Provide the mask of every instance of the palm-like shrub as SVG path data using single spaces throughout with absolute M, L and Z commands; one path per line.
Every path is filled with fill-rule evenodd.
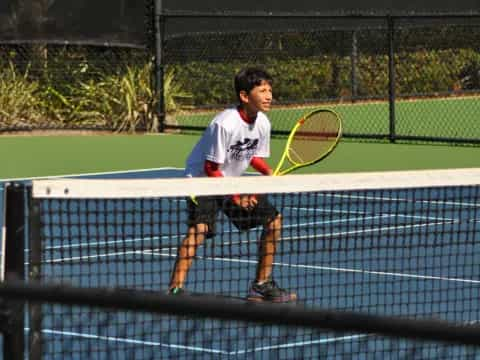
M 39 113 L 40 104 L 39 100 L 36 96 L 39 86 L 38 82 L 29 80 L 28 68 L 23 74 L 18 72 L 11 62 L 7 64 L 0 73 L 0 123 L 3 128 L 23 127 L 23 128 L 31 126 L 32 123 L 36 123 L 41 117 Z
M 153 89 L 151 80 L 152 70 L 152 65 L 148 64 L 141 68 L 127 67 L 125 74 L 104 76 L 100 81 L 90 80 L 86 82 L 80 82 L 78 86 L 69 88 L 70 95 L 64 95 L 52 88 L 47 89 L 52 104 L 49 114 L 58 121 L 71 126 L 78 125 L 111 128 L 119 132 L 133 132 L 139 129 L 151 132 L 158 131 L 158 117 L 156 111 L 158 100 Z M 171 69 L 165 73 L 164 92 L 166 111 L 170 113 L 180 110 L 180 106 L 178 100 L 192 97 L 183 90 L 181 83 L 175 81 L 175 72 Z

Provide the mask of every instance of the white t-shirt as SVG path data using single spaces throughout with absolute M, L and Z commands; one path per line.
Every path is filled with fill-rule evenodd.
M 250 124 L 244 121 L 236 108 L 224 110 L 215 117 L 207 128 L 199 141 L 193 149 L 187 160 L 185 172 L 186 176 L 195 177 L 199 177 L 206 176 L 204 169 L 205 159 L 220 164 L 219 168 L 224 176 L 240 176 L 248 169 L 252 156 L 266 158 L 270 156 L 270 133 L 271 127 L 270 122 L 264 113 L 259 112 L 255 121 Z

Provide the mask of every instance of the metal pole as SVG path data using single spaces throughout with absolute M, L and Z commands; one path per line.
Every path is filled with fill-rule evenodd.
M 351 60 L 351 96 L 352 102 L 354 102 L 358 94 L 357 75 L 357 67 L 358 55 L 357 34 L 357 30 L 352 31 L 352 37 Z
M 165 118 L 164 87 L 164 65 L 163 61 L 164 31 L 164 25 L 163 4 L 162 0 L 154 0 L 154 18 L 155 40 L 155 44 L 154 48 L 155 54 L 154 59 L 154 70 L 155 92 L 157 99 L 156 113 L 159 120 L 158 129 L 159 133 L 164 131 L 165 123 Z
M 388 20 L 388 39 L 389 53 L 388 57 L 389 79 L 389 136 L 390 142 L 394 143 L 396 138 L 395 123 L 395 69 L 394 50 L 395 46 L 394 39 L 394 22 L 393 18 L 389 16 L 387 22 Z

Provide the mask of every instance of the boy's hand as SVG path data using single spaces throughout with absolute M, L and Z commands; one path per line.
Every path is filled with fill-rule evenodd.
M 258 201 L 255 195 L 234 195 L 232 198 L 234 204 L 243 208 L 249 210 L 253 208 L 257 205 Z

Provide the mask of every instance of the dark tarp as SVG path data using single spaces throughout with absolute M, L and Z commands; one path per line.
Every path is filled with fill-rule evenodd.
M 29 41 L 45 41 L 49 42 L 60 41 L 93 43 L 104 44 L 102 43 L 117 44 L 142 45 L 147 44 L 148 11 L 153 11 L 147 8 L 146 1 L 131 0 L 0 0 L 0 41 L 10 41 L 14 42 Z
M 391 15 L 452 14 L 480 14 L 480 0 L 405 0 L 401 1 L 369 0 L 337 0 L 333 1 L 303 0 L 286 1 L 282 0 L 202 0 L 155 0 L 160 4 L 165 15 L 165 38 L 187 34 L 208 33 L 292 31 L 312 31 L 320 29 L 346 29 L 364 27 L 385 27 L 385 19 L 373 19 L 368 17 Z M 153 0 L 0 0 L 0 42 L 42 41 L 49 42 L 61 42 L 143 46 L 152 40 L 151 32 L 152 26 Z M 323 16 L 354 16 L 357 18 L 331 19 Z M 252 14 L 266 17 L 245 18 L 240 16 Z M 284 15 L 292 15 L 300 17 L 286 18 L 277 17 Z M 232 18 L 218 17 L 219 13 Z M 193 17 L 194 13 L 201 17 Z M 305 18 L 307 14 L 312 18 Z

